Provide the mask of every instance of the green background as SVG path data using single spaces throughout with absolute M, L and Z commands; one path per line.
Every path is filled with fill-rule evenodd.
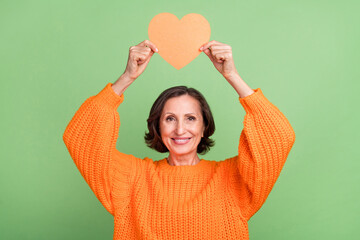
M 98 201 L 76 168 L 62 140 L 65 128 L 79 107 L 86 99 L 102 90 L 108 82 L 115 82 L 125 69 L 130 46 L 136 45 L 148 38 L 147 29 L 150 20 L 159 13 L 170 12 L 181 18 L 189 13 L 201 13 L 209 22 L 212 30 L 211 39 L 230 45 L 233 50 L 234 61 L 240 75 L 252 89 L 261 88 L 265 96 L 283 112 L 295 130 L 296 140 L 277 183 L 262 208 L 249 222 L 250 239 L 358 239 L 360 220 L 359 198 L 360 194 L 359 113 L 359 55 L 360 30 L 359 3 L 355 1 L 238 1 L 188 1 L 64 1 L 8 1 L 0 0 L 1 126 L 0 209 L 0 239 L 113 239 L 113 218 Z M 147 156 L 157 160 L 165 156 L 145 147 L 143 137 L 146 127 L 146 121 L 151 105 L 161 91 L 173 85 L 187 85 L 198 89 L 205 95 L 213 111 L 217 129 L 214 137 L 217 145 L 203 158 L 211 160 L 220 160 L 235 155 L 245 113 L 236 93 L 215 68 L 205 54 L 201 53 L 193 62 L 178 71 L 155 53 L 146 70 L 125 92 L 125 100 L 118 110 L 121 120 L 117 150 L 143 158 Z

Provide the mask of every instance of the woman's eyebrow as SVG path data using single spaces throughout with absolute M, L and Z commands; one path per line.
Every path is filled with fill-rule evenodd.
M 189 113 L 184 114 L 187 115 L 200 115 L 192 112 L 191 112 Z M 165 112 L 164 115 L 168 114 L 177 115 L 171 112 Z

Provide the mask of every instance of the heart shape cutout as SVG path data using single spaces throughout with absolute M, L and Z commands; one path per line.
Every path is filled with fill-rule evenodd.
M 210 25 L 206 19 L 202 15 L 194 13 L 187 14 L 180 20 L 174 15 L 170 13 L 161 13 L 157 15 L 150 21 L 148 29 L 149 40 L 157 46 L 159 55 L 166 61 L 178 70 L 184 67 L 196 58 L 201 52 L 199 48 L 210 40 L 210 36 L 211 32 Z

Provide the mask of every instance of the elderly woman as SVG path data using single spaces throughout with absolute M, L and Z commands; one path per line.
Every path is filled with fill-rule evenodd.
M 231 46 L 215 41 L 207 42 L 200 48 L 209 58 L 216 68 L 231 85 L 239 95 L 239 101 L 245 111 L 244 128 L 241 133 L 237 156 L 220 161 L 210 161 L 199 158 L 198 154 L 207 152 L 214 143 L 209 137 L 214 133 L 215 127 L 210 108 L 201 93 L 194 89 L 181 86 L 165 90 L 154 103 L 148 119 L 148 132 L 144 138 L 148 146 L 160 152 L 169 152 L 168 157 L 158 161 L 147 158 L 142 159 L 119 152 L 116 147 L 120 122 L 117 109 L 124 99 L 124 92 L 129 85 L 134 82 L 145 69 L 151 58 L 158 50 L 152 42 L 146 40 L 130 48 L 126 70 L 114 84 L 109 83 L 97 95 L 89 97 L 80 107 L 64 132 L 63 139 L 76 166 L 96 196 L 103 205 L 114 217 L 114 239 L 249 239 L 248 221 L 262 206 L 274 185 L 278 177 L 295 140 L 295 133 L 285 116 L 265 97 L 260 89 L 251 89 L 240 77 L 234 66 Z

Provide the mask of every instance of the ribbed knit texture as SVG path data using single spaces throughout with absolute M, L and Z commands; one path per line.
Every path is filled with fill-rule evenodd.
M 114 239 L 238 239 L 249 239 L 248 220 L 256 213 L 266 200 L 278 177 L 295 140 L 295 134 L 287 119 L 263 94 L 259 87 L 253 94 L 239 100 L 246 112 L 238 150 L 240 155 L 220 161 L 210 161 L 202 159 L 197 165 L 185 166 L 170 166 L 165 159 L 157 161 L 148 158 L 142 159 L 119 152 L 116 148 L 120 121 L 117 109 L 124 99 L 112 90 L 112 83 L 108 83 L 97 95 L 89 97 L 80 107 L 66 128 L 63 137 L 66 146 L 76 166 L 96 196 L 103 205 L 114 217 Z M 240 118 L 237 124 L 241 124 Z

